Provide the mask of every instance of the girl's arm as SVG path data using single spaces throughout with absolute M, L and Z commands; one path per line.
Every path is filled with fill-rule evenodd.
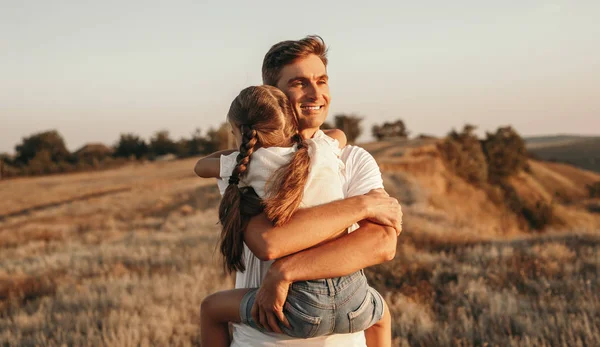
M 198 160 L 194 168 L 194 172 L 200 177 L 205 178 L 220 178 L 220 155 L 228 155 L 236 151 L 235 149 L 230 149 L 216 152 L 209 155 Z
M 342 130 L 338 129 L 330 129 L 322 131 L 326 134 L 326 135 L 338 141 L 339 145 L 340 150 L 341 149 L 346 146 L 347 142 L 347 139 L 345 134 Z

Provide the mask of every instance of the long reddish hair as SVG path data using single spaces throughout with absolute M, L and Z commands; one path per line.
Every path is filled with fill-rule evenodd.
M 242 261 L 243 247 L 243 233 L 251 216 L 263 209 L 268 219 L 278 226 L 287 222 L 301 203 L 310 165 L 310 160 L 306 146 L 298 130 L 298 120 L 285 94 L 275 87 L 264 85 L 245 88 L 232 102 L 227 117 L 232 126 L 238 127 L 242 136 L 237 163 L 230 178 L 229 183 L 219 207 L 219 219 L 222 225 L 222 231 L 220 239 L 220 250 L 223 256 L 224 267 L 229 271 L 245 271 L 245 266 Z M 244 194 L 244 189 L 238 186 L 239 181 L 246 175 L 251 158 L 255 150 L 261 147 L 289 147 L 297 143 L 297 150 L 288 164 L 278 169 L 269 180 L 266 199 L 259 204 Z

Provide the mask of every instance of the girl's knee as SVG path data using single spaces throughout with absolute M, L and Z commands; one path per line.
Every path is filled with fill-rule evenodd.
M 211 294 L 203 299 L 200 310 L 201 310 L 201 316 L 212 315 L 214 315 L 214 313 L 218 312 L 218 299 L 215 294 Z

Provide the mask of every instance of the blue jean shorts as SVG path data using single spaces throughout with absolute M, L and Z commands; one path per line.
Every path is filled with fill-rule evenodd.
M 283 311 L 290 324 L 291 329 L 279 323 L 281 330 L 287 335 L 298 338 L 308 338 L 326 335 L 352 333 L 365 330 L 377 322 L 383 317 L 384 303 L 382 296 L 374 289 L 369 286 L 362 270 L 347 276 L 318 280 L 295 282 L 291 285 Z M 251 290 L 243 297 L 240 307 L 241 322 L 264 332 L 263 328 L 256 324 L 251 315 L 251 310 L 256 297 L 257 288 Z

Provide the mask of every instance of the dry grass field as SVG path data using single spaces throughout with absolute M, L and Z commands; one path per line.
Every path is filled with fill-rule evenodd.
M 219 230 L 215 208 L 219 198 L 214 182 L 193 177 L 193 159 L 164 163 L 141 164 L 100 172 L 0 181 L 0 346 L 190 346 L 199 344 L 199 306 L 206 294 L 233 286 L 233 280 L 220 269 L 215 247 Z M 600 175 L 559 164 L 532 162 L 532 171 L 515 177 L 513 183 L 523 195 L 553 200 L 561 222 L 542 233 L 529 233 L 521 229 L 516 217 L 491 202 L 484 194 L 445 170 L 435 149 L 428 141 L 416 144 L 383 143 L 367 145 L 383 169 L 386 188 L 403 203 L 405 230 L 400 239 L 395 260 L 367 270 L 371 283 L 384 294 L 393 314 L 394 345 L 403 346 L 600 346 L 600 215 L 586 210 L 585 184 L 600 180 Z

